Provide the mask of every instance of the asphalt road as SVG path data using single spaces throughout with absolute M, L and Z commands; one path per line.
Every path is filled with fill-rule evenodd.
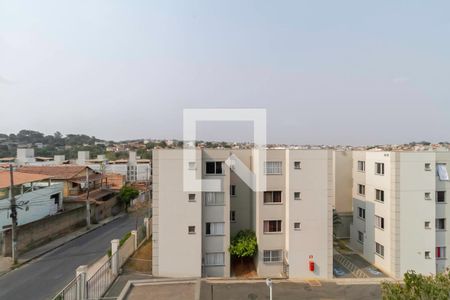
M 76 268 L 81 265 L 88 265 L 104 255 L 109 248 L 111 239 L 121 238 L 126 233 L 134 229 L 136 224 L 136 220 L 134 216 L 126 215 L 118 219 L 65 244 L 20 268 L 8 273 L 0 278 L 0 299 L 17 300 L 29 299 L 38 300 L 50 299 L 74 278 Z

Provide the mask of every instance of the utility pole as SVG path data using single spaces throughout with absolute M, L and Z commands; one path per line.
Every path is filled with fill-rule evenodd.
M 86 167 L 86 184 L 87 188 L 86 197 L 86 223 L 87 229 L 89 229 L 91 225 L 91 216 L 90 209 L 89 192 L 89 169 L 90 168 Z
M 16 249 L 17 241 L 17 228 L 16 230 L 17 222 L 17 217 L 16 202 L 13 190 L 14 184 L 13 167 L 11 163 L 10 166 L 10 188 L 9 192 L 10 200 L 11 215 L 12 221 L 12 256 L 13 264 L 17 264 L 18 259 L 17 256 L 17 247 Z

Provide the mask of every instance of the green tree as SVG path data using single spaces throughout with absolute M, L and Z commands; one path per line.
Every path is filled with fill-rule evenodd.
M 254 257 L 257 253 L 257 241 L 255 233 L 251 230 L 242 230 L 237 233 L 235 237 L 232 238 L 230 248 L 229 246 L 229 251 L 232 256 L 241 259 Z
M 118 199 L 121 204 L 127 209 L 131 201 L 132 200 L 136 198 L 139 194 L 139 191 L 136 189 L 132 187 L 128 186 L 123 186 L 120 190 L 118 195 Z
M 390 282 L 383 282 L 381 287 L 382 289 L 382 297 L 386 300 L 416 300 L 429 299 L 442 300 L 450 298 L 450 274 L 447 272 L 427 276 L 415 273 L 415 271 L 408 271 L 404 276 L 404 283 Z

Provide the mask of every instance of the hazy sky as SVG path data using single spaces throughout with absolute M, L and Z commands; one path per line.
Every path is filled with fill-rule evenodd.
M 268 116 L 268 141 L 275 143 L 357 144 L 400 143 L 415 140 L 441 141 L 450 139 L 450 1 L 444 1 L 238 1 L 80 1 L 0 1 L 0 132 L 10 133 L 26 128 L 44 132 L 83 133 L 107 139 L 182 137 L 182 112 L 184 108 L 266 108 Z M 250 123 L 228 124 L 200 123 L 199 134 L 201 138 L 215 140 L 248 139 L 253 135 Z

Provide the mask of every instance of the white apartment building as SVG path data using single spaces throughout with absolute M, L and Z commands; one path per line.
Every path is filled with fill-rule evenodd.
M 434 274 L 442 271 L 449 266 L 446 254 L 450 241 L 450 233 L 447 229 L 450 210 L 447 201 L 450 185 L 447 171 L 447 167 L 450 163 L 450 152 L 405 152 L 355 151 L 353 155 L 353 223 L 351 227 L 351 244 L 353 248 L 360 251 L 364 258 L 394 278 L 402 278 L 404 273 L 410 270 L 425 274 Z
M 332 277 L 333 252 L 332 247 L 332 210 L 335 205 L 335 191 L 336 173 L 334 152 L 327 150 L 267 150 L 264 166 L 267 182 L 265 191 L 255 192 L 231 169 L 224 163 L 231 154 L 235 154 L 240 161 L 252 171 L 256 162 L 253 150 L 228 150 L 196 149 L 195 161 L 188 161 L 188 169 L 196 174 L 197 179 L 220 179 L 220 192 L 188 191 L 183 190 L 183 150 L 153 149 L 153 272 L 154 276 L 175 277 L 231 277 L 231 259 L 228 250 L 231 238 L 240 230 L 250 229 L 255 231 L 258 243 L 258 254 L 255 260 L 256 272 L 262 277 L 318 278 L 326 279 Z M 351 196 L 346 200 L 351 202 Z

